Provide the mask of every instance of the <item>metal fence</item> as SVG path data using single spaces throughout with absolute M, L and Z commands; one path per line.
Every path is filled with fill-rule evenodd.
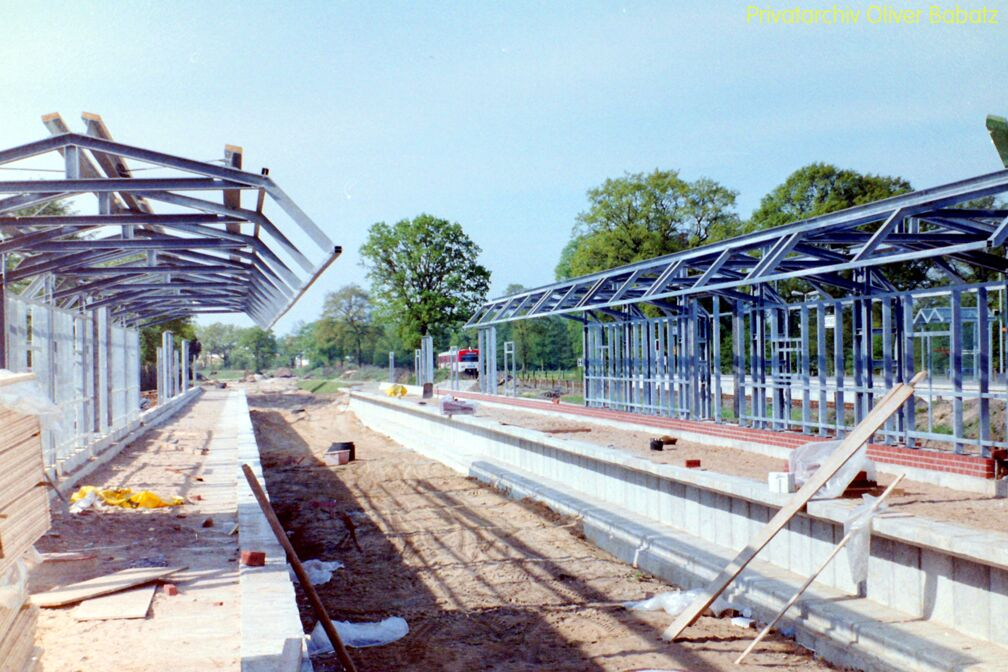
M 8 369 L 17 372 L 32 371 L 45 395 L 60 408 L 60 422 L 49 425 L 43 432 L 43 446 L 46 465 L 57 473 L 71 460 L 106 435 L 123 429 L 138 419 L 140 408 L 139 372 L 140 355 L 138 330 L 109 324 L 107 310 L 99 309 L 82 313 L 64 310 L 44 303 L 29 301 L 8 293 L 5 300 L 6 358 Z
M 918 387 L 915 398 L 887 422 L 880 435 L 884 441 L 920 445 L 943 442 L 964 453 L 971 447 L 986 456 L 992 448 L 1008 447 L 1008 352 L 1005 322 L 1006 288 L 1002 282 L 834 299 L 819 295 L 791 304 L 755 305 L 736 302 L 725 310 L 718 298 L 686 302 L 678 316 L 589 323 L 584 327 L 585 403 L 590 406 L 697 420 L 730 421 L 753 427 L 832 435 L 845 433 L 869 412 L 876 397 L 921 369 L 932 372 L 928 383 Z

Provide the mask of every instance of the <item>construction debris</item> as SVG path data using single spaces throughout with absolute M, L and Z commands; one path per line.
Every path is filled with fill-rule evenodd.
M 550 434 L 573 433 L 583 433 L 592 432 L 591 428 L 583 427 L 564 427 L 560 428 L 546 429 L 539 430 L 545 433 Z
M 475 412 L 475 405 L 474 403 L 459 399 L 446 395 L 441 398 L 440 403 L 440 411 L 441 415 L 450 417 L 454 415 L 473 415 Z
M 185 567 L 139 567 L 124 570 L 30 596 L 31 602 L 35 605 L 45 608 L 59 607 L 106 595 L 108 595 L 153 582 L 185 569 Z
M 81 486 L 71 497 L 71 512 L 79 513 L 99 505 L 131 509 L 144 508 L 162 508 L 182 505 L 184 501 L 182 497 L 175 496 L 169 500 L 164 499 L 149 490 L 145 490 L 135 493 L 128 488 L 101 489 L 94 486 Z
M 261 567 L 265 565 L 266 556 L 264 552 L 260 551 L 243 551 L 240 556 L 241 564 L 250 567 Z
M 77 621 L 96 620 L 117 620 L 142 619 L 147 617 L 156 588 L 155 584 L 151 584 L 83 601 L 79 606 L 74 609 L 73 616 Z
M 908 383 L 899 383 L 880 399 L 872 410 L 845 438 L 832 454 L 785 506 L 781 508 L 759 533 L 711 583 L 696 601 L 676 619 L 662 635 L 664 639 L 674 640 L 689 626 L 695 622 L 700 615 L 726 588 L 773 538 L 807 503 L 861 448 L 882 425 L 913 395 L 914 387 L 926 377 L 927 372 L 920 372 Z

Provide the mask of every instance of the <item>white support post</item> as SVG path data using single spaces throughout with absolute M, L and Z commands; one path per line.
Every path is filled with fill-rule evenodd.
M 183 340 L 181 344 L 181 391 L 183 394 L 189 389 L 190 385 L 189 341 Z

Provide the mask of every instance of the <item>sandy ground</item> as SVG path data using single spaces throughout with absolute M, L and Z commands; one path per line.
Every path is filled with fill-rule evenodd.
M 42 669 L 48 672 L 91 672 L 95 670 L 173 672 L 239 669 L 240 635 L 236 537 L 227 535 L 234 523 L 234 479 L 228 485 L 212 484 L 218 478 L 207 473 L 205 451 L 222 404 L 222 396 L 209 393 L 159 428 L 151 431 L 125 449 L 119 456 L 85 480 L 93 486 L 149 489 L 166 499 L 176 495 L 186 498 L 185 505 L 169 509 L 143 510 L 108 509 L 71 516 L 53 504 L 53 528 L 36 546 L 42 552 L 83 551 L 97 555 L 97 567 L 87 574 L 69 577 L 72 582 L 134 566 L 184 566 L 189 568 L 171 577 L 181 594 L 169 598 L 159 587 L 146 620 L 76 621 L 71 607 L 41 610 L 36 640 L 44 650 Z M 45 589 L 47 585 L 35 585 L 32 590 Z M 213 527 L 202 526 L 212 518 Z
M 686 459 L 698 458 L 707 470 L 744 477 L 767 483 L 767 472 L 786 470 L 786 461 L 737 449 L 681 441 L 662 452 L 650 451 L 649 440 L 661 433 L 657 429 L 651 433 L 619 429 L 581 421 L 578 417 L 559 414 L 555 417 L 519 410 L 494 408 L 483 405 L 478 408 L 476 415 L 505 424 L 540 430 L 590 428 L 589 432 L 553 433 L 555 437 L 589 442 L 618 448 L 654 462 L 682 465 Z M 889 499 L 892 510 L 982 529 L 1008 532 L 1008 500 L 991 498 L 980 494 L 959 491 L 905 479 Z M 878 481 L 882 486 L 890 483 L 893 477 L 880 473 Z
M 374 621 L 394 614 L 406 618 L 411 633 L 393 645 L 350 651 L 359 670 L 508 670 L 624 671 L 645 668 L 699 672 L 736 669 L 731 662 L 756 633 L 734 626 L 726 619 L 703 618 L 679 644 L 665 643 L 658 635 L 673 619 L 662 612 L 641 614 L 624 609 L 620 603 L 673 589 L 614 559 L 583 540 L 577 523 L 535 506 L 524 505 L 369 431 L 345 407 L 345 396 L 321 397 L 298 393 L 256 392 L 251 388 L 249 400 L 271 498 L 301 557 L 343 561 L 347 565 L 319 590 L 330 613 L 339 620 Z M 773 635 L 750 659 L 752 669 L 797 670 L 832 670 L 790 641 Z M 355 441 L 358 461 L 342 467 L 326 467 L 319 458 L 332 441 Z M 338 513 L 346 513 L 355 524 L 360 550 L 339 543 L 347 535 Z M 315 618 L 299 590 L 299 603 L 306 632 L 315 625 Z M 317 671 L 338 669 L 332 657 L 314 659 Z

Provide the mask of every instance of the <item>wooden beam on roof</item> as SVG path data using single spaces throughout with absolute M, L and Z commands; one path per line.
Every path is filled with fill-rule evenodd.
M 90 150 L 107 177 L 133 178 L 132 172 L 123 158 L 102 152 Z M 84 112 L 81 119 L 85 122 L 87 135 L 110 141 L 113 139 L 111 134 L 100 115 Z M 134 212 L 152 213 L 151 205 L 142 197 L 135 196 L 131 194 L 122 194 L 128 208 Z
M 71 132 L 68 126 L 59 113 L 50 113 L 42 116 L 42 122 L 53 136 Z M 79 151 L 80 177 L 84 179 L 92 179 L 105 177 L 86 153 Z M 113 195 L 113 210 L 125 210 L 126 207 L 118 195 Z M 63 147 L 57 150 L 61 156 L 65 156 L 66 151 Z
M 242 169 L 243 151 L 242 147 L 225 143 L 224 152 L 225 165 L 238 169 Z M 225 189 L 223 192 L 223 204 L 230 209 L 237 210 L 241 208 L 241 189 Z M 241 233 L 241 225 L 237 222 L 230 222 L 226 224 L 226 230 L 230 233 Z M 230 259 L 237 259 L 233 254 Z

